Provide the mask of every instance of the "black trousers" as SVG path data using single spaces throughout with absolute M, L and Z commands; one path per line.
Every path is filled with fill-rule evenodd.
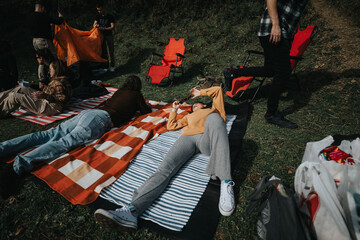
M 275 45 L 269 42 L 269 35 L 264 37 L 259 37 L 260 42 L 264 52 L 265 59 L 263 67 L 257 67 L 241 68 L 235 69 L 233 73 L 235 77 L 245 76 L 264 77 L 273 77 L 272 83 L 270 87 L 270 92 L 268 93 L 267 114 L 274 114 L 278 109 L 279 101 L 281 93 L 284 91 L 286 83 L 290 78 L 292 69 L 291 68 L 290 59 L 289 55 L 292 42 L 292 39 L 288 39 L 282 38 L 280 42 Z

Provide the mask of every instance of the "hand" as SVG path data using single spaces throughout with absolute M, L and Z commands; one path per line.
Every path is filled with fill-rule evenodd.
M 194 95 L 193 96 L 192 99 L 196 98 L 200 96 L 200 91 L 195 88 L 191 88 L 193 89 L 190 89 L 190 93 Z
M 180 102 L 178 101 L 174 101 L 172 105 L 174 110 L 178 111 L 176 110 L 178 110 L 180 106 Z
M 42 99 L 43 97 L 43 92 L 41 91 L 38 91 L 34 92 L 31 94 L 34 99 Z
M 280 42 L 281 38 L 281 29 L 279 25 L 273 24 L 272 27 L 270 36 L 269 41 L 270 43 L 277 44 Z
M 59 11 L 58 13 L 58 17 L 63 17 L 63 16 Z
M 39 82 L 39 89 L 44 89 L 46 86 L 47 85 L 41 82 Z

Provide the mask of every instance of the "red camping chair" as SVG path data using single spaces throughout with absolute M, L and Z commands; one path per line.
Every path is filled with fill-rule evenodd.
M 177 40 L 174 38 L 170 38 L 168 45 L 165 46 L 164 54 L 162 55 L 158 53 L 153 53 L 151 59 L 150 66 L 147 73 L 146 78 L 147 81 L 152 84 L 156 84 L 162 86 L 170 85 L 173 81 L 177 72 L 183 74 L 183 69 L 182 64 L 184 56 L 185 48 L 184 41 L 184 37 Z M 158 56 L 162 58 L 162 62 L 161 65 L 153 64 L 154 56 Z
M 300 27 L 295 35 L 290 51 L 290 56 L 291 68 L 295 77 L 295 79 L 299 89 L 300 89 L 300 85 L 299 80 L 295 73 L 295 68 L 298 62 L 304 58 L 302 56 L 305 51 L 307 47 L 317 32 L 317 26 L 308 26 L 303 30 L 301 30 Z M 266 76 L 260 79 L 250 76 L 242 76 L 234 79 L 233 78 L 231 90 L 226 92 L 226 95 L 236 100 L 239 100 L 250 85 L 254 80 L 259 82 L 259 85 L 256 90 L 251 100 L 251 103 L 254 99 L 265 80 Z M 264 55 L 264 53 L 262 52 L 251 50 L 246 50 L 247 54 L 248 54 L 244 61 L 243 66 L 239 66 L 241 68 L 245 67 L 248 62 L 249 58 L 252 53 L 257 54 Z

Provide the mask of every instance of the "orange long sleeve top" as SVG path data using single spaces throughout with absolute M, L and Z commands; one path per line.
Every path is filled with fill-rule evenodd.
M 171 131 L 173 130 L 177 130 L 182 128 L 182 134 L 179 136 L 188 135 L 192 135 L 199 134 L 204 132 L 205 124 L 207 116 L 212 113 L 218 113 L 226 122 L 226 115 L 224 105 L 224 98 L 223 93 L 221 87 L 210 87 L 212 88 L 204 89 L 200 90 L 200 96 L 208 96 L 213 98 L 213 103 L 211 108 L 200 109 L 192 113 L 187 115 L 180 119 L 176 120 L 177 113 L 174 111 L 170 112 L 169 117 L 167 124 L 167 129 Z

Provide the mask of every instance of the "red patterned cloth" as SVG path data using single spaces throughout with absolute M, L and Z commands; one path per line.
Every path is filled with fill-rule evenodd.
M 137 117 L 126 125 L 121 126 L 106 133 L 101 138 L 82 147 L 79 147 L 59 158 L 47 163 L 39 169 L 31 172 L 36 176 L 45 181 L 51 188 L 59 193 L 72 203 L 85 205 L 95 201 L 102 189 L 115 181 L 121 174 L 125 172 L 130 162 L 141 149 L 144 143 L 167 131 L 166 126 L 168 115 L 172 105 L 168 103 L 149 101 L 154 112 Z M 179 110 L 178 119 L 189 113 L 190 107 L 183 107 Z
M 113 95 L 117 90 L 117 88 L 109 87 L 105 88 L 109 91 L 109 94 L 103 96 L 90 98 L 77 102 L 71 102 L 66 106 L 61 114 L 50 116 L 39 116 L 33 113 L 29 112 L 25 109 L 21 108 L 11 114 L 12 116 L 34 123 L 41 125 L 47 125 L 59 120 L 65 119 L 71 116 L 79 114 L 81 111 L 94 108 L 98 106 Z

